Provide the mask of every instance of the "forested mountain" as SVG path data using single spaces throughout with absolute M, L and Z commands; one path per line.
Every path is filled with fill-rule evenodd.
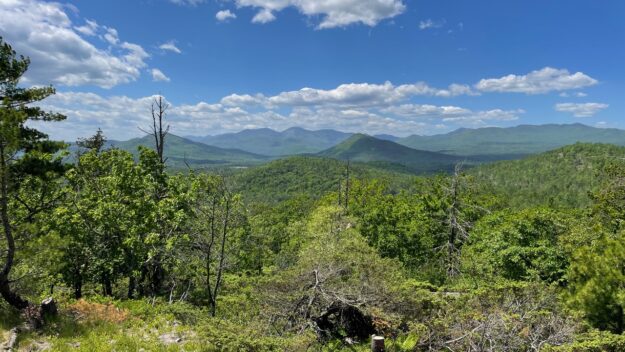
M 387 181 L 390 188 L 396 191 L 407 190 L 414 186 L 413 182 L 414 176 L 408 173 L 395 172 L 364 163 L 358 162 L 350 163 L 348 171 L 346 162 L 334 159 L 309 156 L 296 156 L 273 161 L 266 164 L 245 170 L 237 174 L 234 178 L 237 190 L 243 194 L 246 200 L 270 202 L 284 201 L 290 198 L 303 195 L 316 200 L 330 192 L 338 192 L 340 182 L 344 184 L 349 170 L 350 178 L 364 180 L 378 179 Z
M 260 155 L 236 149 L 228 149 L 211 146 L 201 143 L 195 142 L 169 133 L 166 138 L 168 148 L 165 149 L 165 156 L 167 157 L 169 165 L 175 168 L 186 167 L 186 164 L 193 168 L 199 168 L 230 165 L 234 166 L 255 164 L 268 161 L 270 158 Z M 132 139 L 127 141 L 112 141 L 108 144 L 130 152 L 136 155 L 139 146 L 154 148 L 154 139 L 151 135 L 146 137 Z
M 365 162 L 397 164 L 402 165 L 417 173 L 423 173 L 444 172 L 453 169 L 453 165 L 462 160 L 461 158 L 440 153 L 418 150 L 406 147 L 391 141 L 378 139 L 364 134 L 355 134 L 340 144 L 317 154 L 319 156 L 338 159 Z
M 488 155 L 495 155 L 502 159 L 515 158 L 521 155 L 533 154 L 580 142 L 625 145 L 625 131 L 617 129 L 596 128 L 580 124 L 568 124 L 562 125 L 548 124 L 546 125 L 523 125 L 507 128 L 500 128 L 494 127 L 474 129 L 460 129 L 447 134 L 427 136 L 420 136 L 414 135 L 399 139 L 398 143 L 412 148 L 465 156 Z
M 293 127 L 281 132 L 276 131 L 266 128 L 245 130 L 235 133 L 231 133 L 213 136 L 195 137 L 188 137 L 195 141 L 222 148 L 235 148 L 250 152 L 264 155 L 277 156 L 290 155 L 306 153 L 315 153 L 321 151 L 337 144 L 348 138 L 352 134 L 329 130 L 322 130 L 312 131 L 297 127 Z
M 591 201 L 589 193 L 605 182 L 607 177 L 605 170 L 608 165 L 624 161 L 625 155 L 625 147 L 605 144 L 589 144 L 579 143 L 536 155 L 530 156 L 521 160 L 505 161 L 482 165 L 468 170 L 469 174 L 473 175 L 478 183 L 485 185 L 490 191 L 503 197 L 514 207 L 521 208 L 542 205 L 573 208 L 588 206 Z

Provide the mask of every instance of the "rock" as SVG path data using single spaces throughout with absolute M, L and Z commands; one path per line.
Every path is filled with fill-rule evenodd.
M 174 333 L 167 333 L 159 336 L 159 340 L 164 344 L 167 345 L 178 344 L 182 342 L 183 340 L 178 334 Z

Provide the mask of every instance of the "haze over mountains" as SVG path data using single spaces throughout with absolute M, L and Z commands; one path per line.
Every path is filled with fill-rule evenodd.
M 539 153 L 579 142 L 590 143 L 599 143 L 625 145 L 625 130 L 602 128 L 596 128 L 581 124 L 567 124 L 563 125 L 551 124 L 544 125 L 523 125 L 507 128 L 500 128 L 460 129 L 447 134 L 428 136 L 419 136 L 415 135 L 400 139 L 396 142 L 412 148 L 439 152 L 456 155 L 472 156 L 481 155 L 525 155 Z
M 351 136 L 351 134 L 332 130 L 324 130 L 310 131 L 302 128 L 294 127 L 281 132 L 275 131 L 267 128 L 248 130 L 244 130 L 237 133 L 231 133 L 213 136 L 196 137 L 190 136 L 188 138 L 194 141 L 223 148 L 235 148 L 269 156 L 278 156 L 308 153 L 315 153 L 334 146 L 343 141 Z
M 311 131 L 301 128 L 291 128 L 281 132 L 268 129 L 256 129 L 213 136 L 183 138 L 173 135 L 169 136 L 166 153 L 172 166 L 208 167 L 217 166 L 243 166 L 259 164 L 281 157 L 292 155 L 306 155 L 377 164 L 389 167 L 403 167 L 412 172 L 425 173 L 448 170 L 459 161 L 474 163 L 496 160 L 518 159 L 523 156 L 539 153 L 579 142 L 625 145 L 625 130 L 596 128 L 581 124 L 551 125 L 523 125 L 507 128 L 460 129 L 446 134 L 427 136 L 414 135 L 402 138 L 389 135 L 372 136 L 328 130 Z M 138 145 L 151 146 L 153 141 L 148 136 L 121 142 L 110 142 L 120 148 L 136 152 Z
M 214 165 L 243 165 L 254 164 L 268 161 L 270 158 L 260 155 L 236 149 L 229 149 L 212 146 L 197 142 L 171 134 L 168 134 L 166 141 L 165 156 L 172 167 L 183 167 L 187 164 L 191 167 L 202 167 Z M 129 151 L 136 154 L 139 146 L 153 147 L 153 136 L 144 136 L 146 137 L 132 139 L 127 141 L 111 141 L 110 144 L 118 148 Z

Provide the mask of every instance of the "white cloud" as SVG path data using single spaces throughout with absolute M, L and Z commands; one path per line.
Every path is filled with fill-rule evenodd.
M 581 72 L 577 72 L 572 75 L 567 69 L 558 69 L 546 67 L 540 70 L 533 71 L 526 75 L 516 75 L 512 74 L 499 78 L 483 79 L 475 85 L 476 89 L 483 92 L 509 92 L 531 94 L 539 94 L 580 88 L 592 86 L 598 83 L 598 81 Z
M 521 109 L 513 110 L 507 110 L 497 109 L 481 111 L 474 111 L 465 108 L 454 106 L 438 106 L 426 104 L 425 105 L 413 104 L 403 104 L 403 105 L 388 107 L 380 111 L 406 118 L 429 118 L 433 120 L 440 120 L 444 122 L 469 122 L 473 125 L 482 124 L 488 121 L 513 121 L 518 119 L 520 114 L 523 114 L 525 111 Z
M 74 27 L 74 29 L 84 35 L 91 36 L 95 36 L 99 27 L 96 21 L 86 20 L 86 21 L 85 25 L 76 27 Z
M 238 7 L 251 7 L 260 9 L 252 21 L 258 23 L 264 23 L 272 21 L 276 18 L 274 14 L 288 7 L 293 7 L 306 16 L 311 17 L 321 17 L 321 21 L 317 26 L 318 29 L 322 29 L 339 27 L 343 27 L 351 24 L 360 23 L 370 26 L 374 26 L 384 19 L 391 18 L 403 13 L 406 7 L 401 0 L 233 0 Z
M 598 103 L 560 103 L 555 105 L 555 110 L 561 112 L 565 112 L 572 113 L 576 117 L 591 117 L 610 106 L 608 104 Z
M 254 96 L 246 94 L 242 95 L 232 94 L 221 99 L 221 104 L 228 106 L 246 106 L 263 105 L 267 106 L 268 104 L 267 98 L 263 94 L 258 94 Z
M 268 9 L 262 9 L 253 17 L 252 22 L 253 23 L 258 23 L 263 24 L 271 22 L 275 20 L 276 18 L 272 11 Z
M 237 17 L 236 14 L 235 14 L 229 10 L 222 10 L 218 12 L 217 12 L 215 16 L 218 21 L 222 22 L 227 21 L 230 19 L 234 19 Z
M 262 95 L 232 94 L 212 103 L 203 101 L 193 104 L 176 105 L 172 103 L 168 114 L 172 127 L 172 132 L 179 135 L 197 135 L 233 132 L 244 129 L 265 127 L 280 129 L 296 126 L 312 129 L 331 128 L 350 132 L 389 133 L 397 135 L 422 134 L 454 127 L 471 127 L 516 120 L 523 110 L 511 110 L 493 109 L 476 111 L 459 106 L 401 103 L 410 97 L 393 94 L 393 86 L 389 83 L 385 85 L 357 86 L 344 85 L 334 90 L 302 97 L 292 97 L 288 93 L 300 93 L 305 90 L 282 93 L 272 97 Z M 67 121 L 57 124 L 39 124 L 38 126 L 56 138 L 71 140 L 90 135 L 99 127 L 112 139 L 126 139 L 140 135 L 137 127 L 149 124 L 149 108 L 152 97 L 133 98 L 122 96 L 105 97 L 91 93 L 63 92 L 45 100 L 41 105 L 46 109 L 63 113 L 69 117 Z M 349 92 L 353 87 L 356 92 Z M 372 97 L 374 101 L 367 101 Z
M 139 45 L 121 41 L 115 29 L 99 25 L 94 21 L 87 21 L 81 26 L 75 26 L 65 11 L 66 7 L 58 3 L 33 0 L 2 0 L 0 4 L 0 32 L 4 38 L 18 53 L 30 57 L 31 65 L 24 79 L 31 84 L 51 84 L 71 86 L 92 85 L 108 88 L 121 84 L 135 81 L 140 75 L 148 55 Z M 106 49 L 101 49 L 86 39 L 87 37 L 107 43 L 111 46 Z
M 271 105 L 285 105 L 296 106 L 319 105 L 364 106 L 373 106 L 386 105 L 400 101 L 415 96 L 425 96 L 448 97 L 461 95 L 474 94 L 470 87 L 464 85 L 452 84 L 446 89 L 442 89 L 432 88 L 423 82 L 419 82 L 412 84 L 407 84 L 396 86 L 387 81 L 383 84 L 358 83 L 344 84 L 333 89 L 327 90 L 308 88 L 304 88 L 297 91 L 293 91 L 283 92 L 275 96 L 267 98 L 267 102 Z
M 170 51 L 175 53 L 180 54 L 183 52 L 176 46 L 174 41 L 169 41 L 165 43 L 160 45 L 159 48 L 162 50 Z
M 437 28 L 440 28 L 444 26 L 446 22 L 443 18 L 443 20 L 436 21 L 431 19 L 427 19 L 419 22 L 419 29 L 422 30 Z
M 160 81 L 169 82 L 170 80 L 170 78 L 165 75 L 161 70 L 154 68 L 151 70 L 151 74 L 154 82 L 155 81 L 160 82 Z

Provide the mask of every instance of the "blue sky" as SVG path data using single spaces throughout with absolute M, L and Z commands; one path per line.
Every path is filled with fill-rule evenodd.
M 537 0 L 516 1 L 484 0 L 129 0 L 92 1 L 0 0 L 0 34 L 20 53 L 30 56 L 33 63 L 23 85 L 54 84 L 59 93 L 42 104 L 47 108 L 65 113 L 69 120 L 44 128 L 55 137 L 70 140 L 89 135 L 100 126 L 109 137 L 123 139 L 141 135 L 137 127 L 146 125 L 152 96 L 162 94 L 170 104 L 169 117 L 174 134 L 202 135 L 236 131 L 247 128 L 269 127 L 279 130 L 298 125 L 309 129 L 330 128 L 346 131 L 403 135 L 443 133 L 461 127 L 507 126 L 529 124 L 581 122 L 592 126 L 625 128 L 625 36 L 625 1 Z

